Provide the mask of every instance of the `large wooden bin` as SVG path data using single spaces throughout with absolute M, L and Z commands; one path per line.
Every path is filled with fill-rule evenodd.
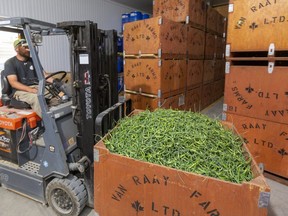
M 224 92 L 225 80 L 223 79 L 219 80 L 218 80 L 214 82 L 214 101 L 215 101 L 220 98 L 224 95 Z
M 184 92 L 181 93 L 173 96 L 167 97 L 158 97 L 154 95 L 148 95 L 126 91 L 125 96 L 125 98 L 130 99 L 131 99 L 132 103 L 132 109 L 137 109 L 144 110 L 149 109 L 147 110 L 153 111 L 158 108 L 169 109 L 185 110 L 185 96 Z
M 284 50 L 288 50 L 287 36 L 288 26 L 288 1 L 282 0 L 277 1 L 275 0 L 266 1 L 258 0 L 230 0 L 228 22 L 227 43 L 231 46 L 228 50 L 231 52 L 252 51 L 265 51 L 267 56 L 271 43 L 272 44 L 271 48 L 275 48 L 276 51 Z M 227 52 L 227 56 L 229 56 L 229 52 Z
M 262 163 L 265 170 L 275 174 L 283 177 L 288 178 L 288 171 L 287 167 L 288 161 L 288 125 L 247 117 L 226 113 L 223 120 L 233 123 L 238 132 L 244 139 L 250 151 L 257 163 Z
M 214 83 L 210 83 L 203 85 L 202 88 L 201 107 L 201 110 L 204 109 L 214 102 L 215 95 L 214 90 Z
M 288 78 L 287 73 L 288 67 L 275 67 L 272 73 L 268 73 L 268 66 L 232 66 L 227 67 L 226 76 L 224 104 L 224 111 L 227 111 L 228 113 L 246 116 L 265 120 L 288 124 L 288 111 L 287 107 L 288 103 Z
M 210 83 L 214 81 L 215 68 L 216 62 L 215 60 L 204 60 L 204 67 L 203 84 L 205 84 Z
M 215 81 L 222 79 L 225 79 L 225 63 L 226 63 L 224 59 L 222 60 L 217 59 L 215 63 L 215 67 L 214 80 Z
M 217 36 L 215 35 L 210 33 L 206 33 L 206 37 L 205 50 L 205 59 L 209 59 L 211 60 L 215 58 L 216 56 L 216 44 L 217 46 L 216 40 Z
M 175 60 L 143 59 L 125 59 L 124 70 L 125 89 L 127 90 L 145 93 L 148 94 L 158 95 L 160 97 L 166 97 L 178 94 L 179 92 L 184 91 L 186 86 L 187 72 L 187 67 L 186 60 Z
M 205 27 L 206 11 L 206 4 L 205 0 L 179 0 L 175 1 L 169 0 L 170 1 L 164 0 L 154 0 L 153 3 L 153 16 L 163 16 L 174 21 L 179 22 L 188 22 L 197 26 L 201 27 Z
M 203 70 L 204 66 L 203 62 L 205 61 L 201 60 L 188 60 L 187 69 L 187 86 L 186 86 L 188 90 L 196 87 L 201 85 L 202 84 L 203 76 Z
M 191 59 L 204 59 L 205 38 L 205 32 L 201 30 L 195 28 L 190 25 L 187 25 L 188 30 L 187 31 L 187 50 L 188 58 Z
M 185 98 L 185 110 L 189 111 L 198 112 L 201 110 L 201 87 L 197 87 L 197 88 L 186 91 Z
M 124 52 L 126 57 L 130 55 L 135 56 L 145 57 L 146 55 L 167 58 L 167 57 L 174 58 L 186 56 L 187 36 L 187 26 L 184 24 L 175 22 L 165 18 L 161 17 L 156 17 L 148 19 L 127 23 L 124 26 Z
M 179 216 L 183 215 L 196 216 L 218 216 L 222 215 L 229 216 L 267 216 L 267 207 L 270 196 L 270 189 L 253 159 L 251 163 L 254 179 L 249 182 L 244 182 L 240 184 L 233 183 L 179 170 L 166 167 L 129 158 L 109 152 L 102 140 L 94 146 L 94 209 L 98 216 L 112 216 L 121 215 L 130 216 L 141 215 L 145 216 L 160 215 L 168 215 Z M 244 151 L 249 153 L 248 149 L 244 146 Z

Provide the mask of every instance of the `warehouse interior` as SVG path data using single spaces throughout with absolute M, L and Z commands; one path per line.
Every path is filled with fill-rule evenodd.
M 288 1 L 252 0 L 83 0 L 39 1 L 2 0 L 0 10 L 0 65 L 1 79 L 0 138 L 0 216 L 68 215 L 73 216 L 155 215 L 266 216 L 286 216 L 288 211 L 288 197 L 287 136 L 288 132 L 287 119 L 287 45 L 285 41 Z M 16 55 L 15 39 L 26 39 L 22 48 L 30 50 L 30 56 L 38 82 L 37 93 L 41 115 L 32 110 L 30 104 L 19 104 L 13 95 L 16 91 L 10 82 L 6 61 Z M 190 112 L 202 116 L 194 120 L 198 133 L 190 142 L 201 143 L 205 148 L 192 149 L 192 145 L 181 147 L 186 141 L 181 137 L 189 125 Z M 224 135 L 214 129 L 214 123 L 234 135 L 228 140 L 233 144 L 224 144 Z M 178 120 L 183 113 L 182 129 L 174 125 L 169 129 L 173 117 Z M 230 153 L 230 147 L 235 147 L 234 136 L 242 143 L 237 152 Z M 193 158 L 204 150 L 204 163 Z M 168 131 L 157 129 L 146 130 L 158 123 Z M 244 164 L 229 164 L 238 160 L 239 149 Z M 158 146 L 152 144 L 159 138 L 165 141 Z M 209 122 L 205 132 L 200 128 L 204 122 Z M 179 168 L 182 162 L 187 164 L 187 170 Z M 212 170 L 203 172 L 206 162 Z M 220 155 L 230 154 L 219 162 Z M 127 115 L 133 120 L 121 121 Z M 166 110 L 165 114 L 157 114 L 159 110 Z M 114 136 L 119 138 L 113 147 Z M 139 136 L 142 147 L 135 140 Z M 119 135 L 117 131 L 123 129 L 123 135 Z M 215 155 L 208 154 L 215 149 Z M 186 152 L 193 155 L 186 158 Z M 217 150 L 218 143 L 223 149 Z M 161 158 L 160 151 L 167 159 Z

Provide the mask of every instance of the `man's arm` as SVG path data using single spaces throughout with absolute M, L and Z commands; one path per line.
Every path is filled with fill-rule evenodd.
M 27 92 L 32 93 L 37 93 L 37 89 L 35 88 L 33 88 L 29 86 L 27 86 L 19 82 L 16 75 L 8 75 L 7 78 L 10 84 L 13 88 L 18 90 Z
M 53 83 L 53 80 L 55 80 L 51 77 L 47 79 L 47 82 L 52 83 Z M 50 74 L 44 71 L 44 76 L 45 78 L 50 75 Z

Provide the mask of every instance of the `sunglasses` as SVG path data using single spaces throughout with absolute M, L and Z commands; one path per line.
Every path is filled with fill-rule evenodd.
M 21 41 L 14 46 L 16 47 L 20 45 L 23 47 L 28 47 L 28 45 L 26 41 L 24 40 L 22 41 Z

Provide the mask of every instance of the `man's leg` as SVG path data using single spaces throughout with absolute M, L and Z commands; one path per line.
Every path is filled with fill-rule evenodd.
M 37 94 L 27 92 L 23 91 L 16 91 L 14 95 L 14 96 L 17 100 L 22 101 L 28 103 L 31 107 L 37 114 L 38 116 L 42 118 L 42 114 L 41 109 L 38 98 L 37 99 Z

